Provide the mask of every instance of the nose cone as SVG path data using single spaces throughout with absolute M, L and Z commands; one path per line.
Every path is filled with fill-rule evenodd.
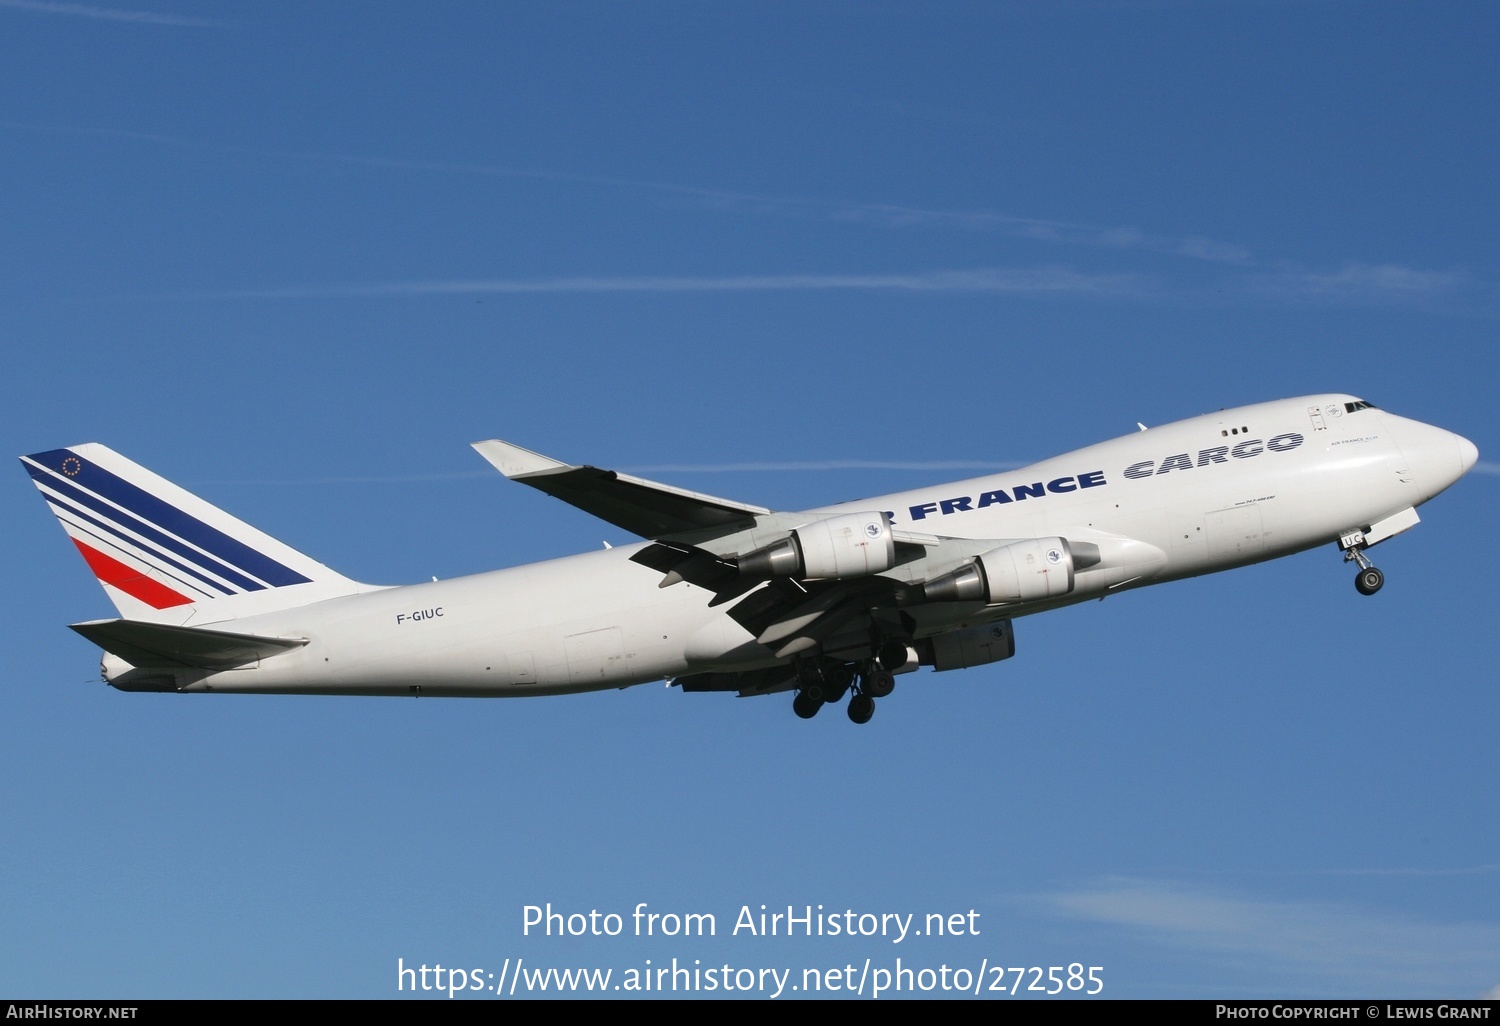
M 1399 417 L 1387 416 L 1385 421 L 1405 458 L 1407 479 L 1416 487 L 1419 502 L 1429 499 L 1451 486 L 1472 468 L 1478 458 L 1477 447 L 1461 436 L 1435 426 Z
M 1462 436 L 1454 435 L 1458 447 L 1461 473 L 1466 473 L 1477 463 L 1479 453 L 1476 446 L 1470 441 Z

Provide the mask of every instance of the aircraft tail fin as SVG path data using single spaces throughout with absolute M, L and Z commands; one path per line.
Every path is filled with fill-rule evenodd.
M 122 616 L 128 620 L 176 624 L 213 622 L 276 610 L 370 589 L 341 575 L 100 444 L 90 443 L 20 457 L 23 464 L 63 527 Z

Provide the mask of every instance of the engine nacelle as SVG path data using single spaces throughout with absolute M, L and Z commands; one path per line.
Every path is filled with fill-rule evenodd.
M 929 601 L 982 601 L 988 604 L 1032 602 L 1059 597 L 1072 591 L 1074 584 L 1075 559 L 1068 541 L 1060 537 L 1047 537 L 1016 542 L 981 554 L 968 564 L 924 584 L 924 597 Z
M 882 572 L 895 565 L 895 541 L 890 518 L 884 512 L 860 512 L 836 516 L 797 528 L 786 538 L 738 557 L 740 575 L 753 578 L 785 577 L 831 579 L 865 576 Z
M 1015 642 L 1011 621 L 1007 619 L 990 624 L 963 629 L 938 635 L 918 643 L 921 648 L 931 650 L 923 653 L 929 663 L 938 671 L 967 668 L 1005 659 L 1015 655 Z

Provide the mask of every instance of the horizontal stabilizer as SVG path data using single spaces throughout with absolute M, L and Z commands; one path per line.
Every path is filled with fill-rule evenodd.
M 86 622 L 69 626 L 79 634 L 136 667 L 171 667 L 180 666 L 222 670 L 243 666 L 306 645 L 306 638 L 276 638 L 137 621 L 116 619 Z
M 741 530 L 772 511 L 765 508 L 714 497 L 591 466 L 571 466 L 497 439 L 473 443 L 473 447 L 506 477 L 527 484 L 632 533 L 650 539 L 708 529 Z

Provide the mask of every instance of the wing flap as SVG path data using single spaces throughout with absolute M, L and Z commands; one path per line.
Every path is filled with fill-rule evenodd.
M 751 527 L 757 518 L 772 513 L 769 509 L 698 493 L 596 467 L 569 465 L 497 439 L 473 443 L 473 447 L 506 477 L 535 488 L 641 537 L 655 539 L 663 536 L 712 529 L 725 533 Z
M 221 670 L 242 666 L 304 646 L 309 642 L 304 638 L 278 638 L 128 620 L 117 619 L 87 622 L 70 625 L 77 633 L 136 667 L 193 667 Z

